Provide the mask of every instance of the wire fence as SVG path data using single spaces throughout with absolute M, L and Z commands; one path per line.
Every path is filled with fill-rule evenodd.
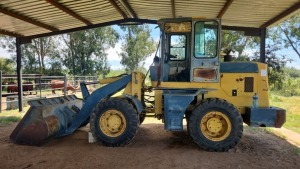
M 91 82 L 98 82 L 98 78 L 95 76 L 73 76 L 67 77 L 66 75 L 62 76 L 45 76 L 38 74 L 22 74 L 22 98 L 21 105 L 26 106 L 28 101 L 33 100 L 44 98 L 52 97 L 60 95 L 66 95 L 71 92 L 74 94 L 77 92 L 80 92 L 80 81 Z M 18 98 L 18 94 L 17 75 L 3 75 L 1 70 L 0 73 L 0 114 L 2 110 L 14 109 L 18 108 L 19 102 Z M 97 86 L 91 86 L 95 88 Z

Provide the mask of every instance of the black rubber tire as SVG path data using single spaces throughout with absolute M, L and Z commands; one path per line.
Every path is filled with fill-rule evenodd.
M 238 143 L 242 136 L 243 130 L 243 124 L 241 115 L 235 106 L 222 99 L 205 99 L 198 105 L 188 117 L 188 128 L 189 134 L 198 145 L 205 150 L 210 151 L 227 151 L 232 148 Z M 201 120 L 205 115 L 212 111 L 217 111 L 222 113 L 227 116 L 231 124 L 231 131 L 228 136 L 224 139 L 220 141 L 214 141 L 209 139 L 205 137 L 200 128 L 200 124 Z
M 144 121 L 146 117 L 146 114 L 142 112 L 139 114 L 139 124 L 141 125 Z M 134 105 L 134 102 L 133 104 L 129 99 L 119 98 L 121 99 L 129 104 Z M 136 107 L 134 106 L 135 110 L 137 111 Z
M 189 128 L 190 123 L 189 121 L 191 114 L 191 112 L 187 113 L 185 113 L 186 122 L 187 134 L 190 135 L 190 133 L 189 129 L 190 127 Z
M 146 117 L 146 115 L 142 113 L 139 115 L 139 118 L 140 122 L 139 120 L 140 125 L 143 123 Z
M 130 143 L 130 142 L 133 138 L 138 130 L 139 122 L 138 116 L 136 111 L 132 104 L 122 99 L 116 98 L 109 98 L 111 99 L 104 100 L 99 102 L 95 107 L 90 117 L 90 125 L 91 131 L 97 142 L 101 143 L 106 146 L 113 147 L 117 147 L 124 146 Z M 120 135 L 116 137 L 111 137 L 103 133 L 103 132 L 100 128 L 99 122 L 101 115 L 105 112 L 110 109 L 120 111 L 124 116 L 126 120 L 126 127 L 124 132 Z

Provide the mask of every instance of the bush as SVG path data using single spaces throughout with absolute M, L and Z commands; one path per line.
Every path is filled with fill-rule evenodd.
M 296 78 L 288 78 L 287 80 L 283 82 L 283 86 L 282 89 L 278 90 L 277 93 L 283 96 L 300 96 L 300 78 L 294 79 Z

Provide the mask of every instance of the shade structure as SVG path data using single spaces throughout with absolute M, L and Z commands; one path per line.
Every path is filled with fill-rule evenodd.
M 193 17 L 222 18 L 222 25 L 233 27 L 264 28 L 272 26 L 278 23 L 300 11 L 300 0 L 0 0 L 0 34 L 10 35 L 16 37 L 41 37 L 56 34 L 108 25 L 117 23 L 141 21 L 150 22 L 163 18 Z

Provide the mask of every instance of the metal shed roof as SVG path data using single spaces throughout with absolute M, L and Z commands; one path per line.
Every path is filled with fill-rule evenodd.
M 123 22 L 132 21 L 137 21 L 153 23 L 160 18 L 193 17 L 222 18 L 222 24 L 228 26 L 258 28 L 263 28 L 271 26 L 300 11 L 300 0 L 0 0 L 0 33 L 3 34 L 18 37 L 40 37 L 72 31 Z M 138 20 L 140 19 L 150 19 L 148 20 Z

